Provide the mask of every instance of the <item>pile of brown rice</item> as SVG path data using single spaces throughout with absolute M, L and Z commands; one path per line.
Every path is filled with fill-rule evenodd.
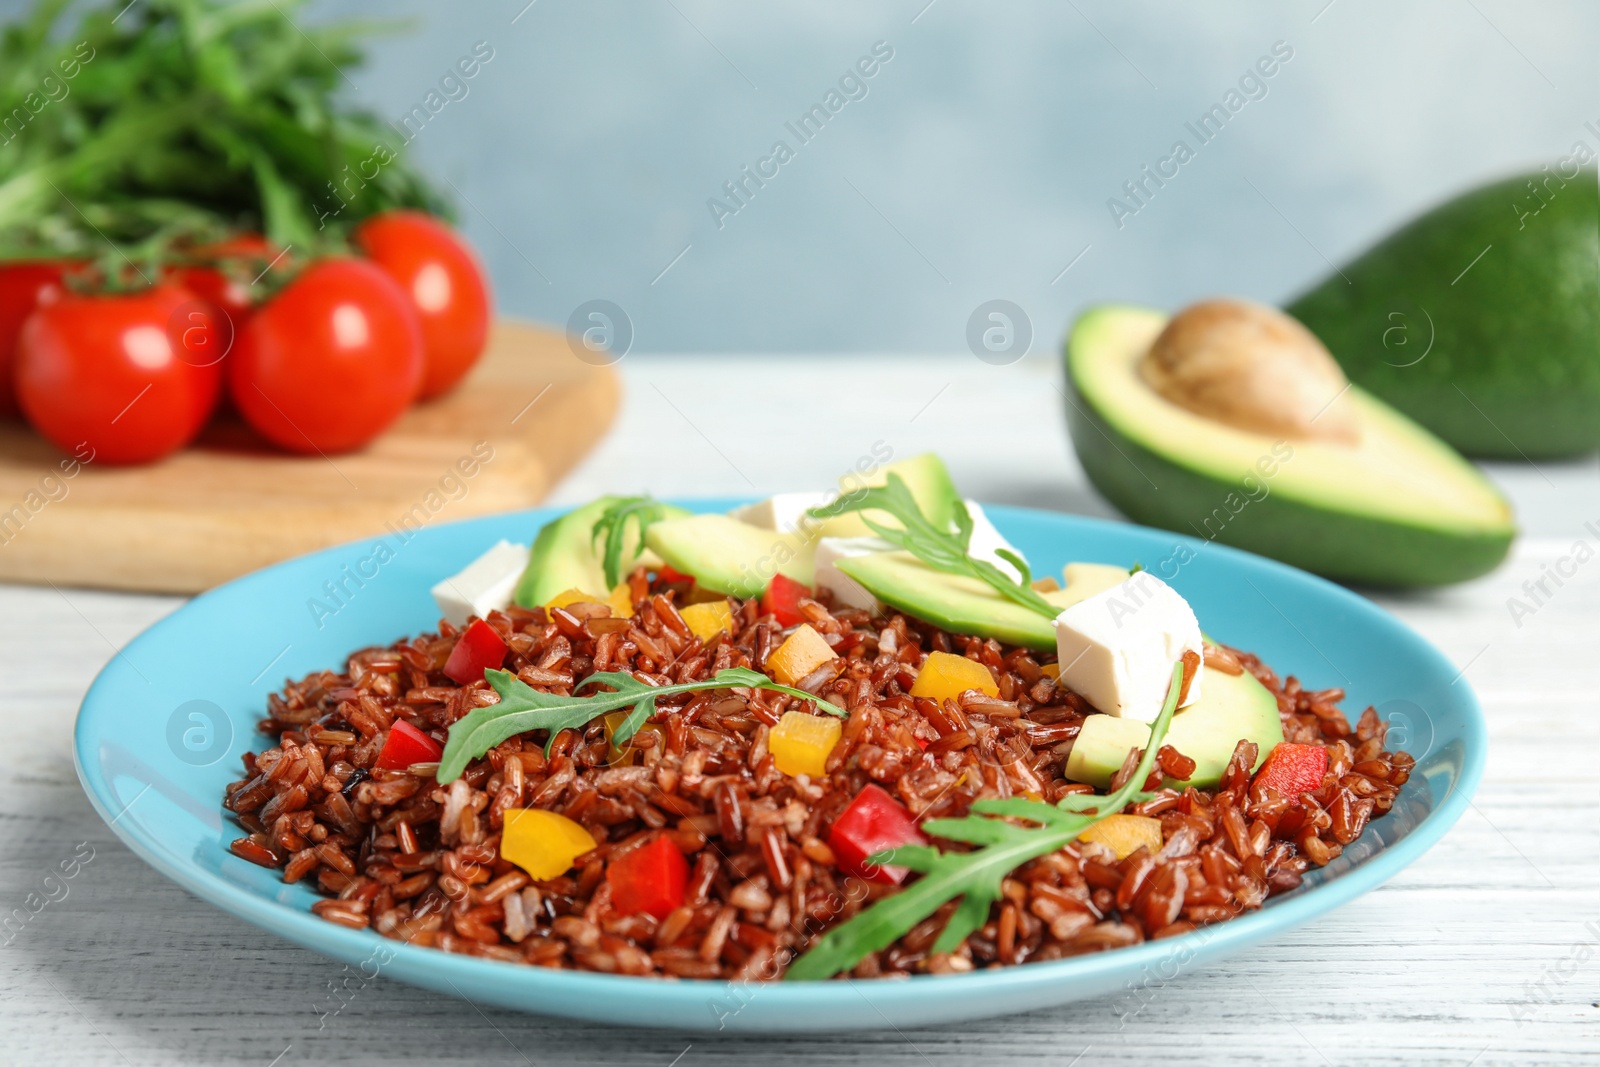
M 768 730 L 798 699 L 774 692 L 704 692 L 663 699 L 654 724 L 619 758 L 598 723 L 559 735 L 547 759 L 541 735 L 508 739 L 448 787 L 437 784 L 428 765 L 395 772 L 372 767 L 392 722 L 401 717 L 443 742 L 447 727 L 470 709 L 498 699 L 485 683 L 459 687 L 440 673 L 458 635 L 446 622 L 437 634 L 352 654 L 343 671 L 316 673 L 271 696 L 263 728 L 278 744 L 244 759 L 245 778 L 228 786 L 225 804 L 246 832 L 231 850 L 327 894 L 312 910 L 330 922 L 448 951 L 512 962 L 638 975 L 742 979 L 774 979 L 822 933 L 896 888 L 844 876 L 826 843 L 831 822 L 865 784 L 878 782 L 920 818 L 964 815 L 976 798 L 1027 795 L 1052 800 L 1085 788 L 1060 775 L 1088 706 L 1040 670 L 1050 657 L 932 629 L 897 614 L 879 619 L 805 600 L 802 610 L 839 655 L 839 674 L 816 691 L 851 713 L 824 777 L 809 781 L 780 773 L 767 752 Z M 989 922 L 950 954 L 929 953 L 953 903 L 853 970 L 856 977 L 940 973 L 1058 958 L 1166 937 L 1237 916 L 1298 885 L 1308 867 L 1326 864 L 1393 805 L 1414 761 L 1384 748 L 1384 727 L 1370 707 L 1353 727 L 1338 707 L 1342 690 L 1307 691 L 1242 652 L 1214 649 L 1209 668 L 1251 672 L 1277 695 L 1287 741 L 1324 744 L 1331 764 L 1314 809 L 1249 796 L 1254 746 L 1242 743 L 1219 790 L 1165 791 L 1129 811 L 1160 818 L 1165 846 L 1121 860 L 1099 844 L 1082 843 L 1026 864 L 1007 879 Z M 603 605 L 491 613 L 489 621 L 511 648 L 506 667 L 535 689 L 564 694 L 591 672 L 626 669 L 660 683 L 696 680 L 733 665 L 760 669 L 785 632 L 752 601 L 730 600 L 738 636 L 701 643 L 674 609 L 690 589 L 655 581 L 640 569 L 630 578 L 637 614 L 615 619 Z M 690 863 L 688 899 L 663 920 L 613 910 L 604 878 L 607 859 L 657 836 L 670 836 Z M 504 810 L 545 807 L 580 822 L 600 844 L 564 876 L 539 883 L 497 854 Z M 920 663 L 933 650 L 957 652 L 991 667 L 1001 693 L 939 704 L 907 695 Z M 1160 756 L 1168 774 L 1187 774 L 1189 760 L 1168 748 Z

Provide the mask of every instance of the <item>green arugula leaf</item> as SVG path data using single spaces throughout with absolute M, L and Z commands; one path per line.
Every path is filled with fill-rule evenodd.
M 904 846 L 870 856 L 870 864 L 895 864 L 920 873 L 922 877 L 899 892 L 881 900 L 827 933 L 786 971 L 785 980 L 823 979 L 850 969 L 868 955 L 888 947 L 946 903 L 959 897 L 960 903 L 931 950 L 950 953 L 986 922 L 992 906 L 1001 896 L 1003 879 L 1024 863 L 1066 846 L 1098 821 L 1145 797 L 1142 787 L 1153 766 L 1176 708 L 1183 681 L 1183 664 L 1175 665 L 1167 697 L 1134 773 L 1122 787 L 1107 797 L 1092 797 L 1097 810 L 1092 814 L 1067 809 L 1079 807 L 1086 798 L 1072 794 L 1059 806 L 1017 797 L 976 801 L 965 818 L 928 820 L 922 827 L 930 836 L 981 846 L 971 852 L 942 852 L 929 845 Z M 1020 826 L 1004 819 L 1028 820 L 1034 826 Z
M 487 670 L 484 677 L 501 698 L 496 704 L 474 709 L 451 726 L 436 778 L 443 785 L 460 777 L 469 763 L 512 736 L 540 729 L 549 731 L 546 753 L 561 729 L 580 728 L 607 712 L 630 707 L 634 709 L 613 733 L 613 743 L 621 748 L 652 715 L 661 696 L 724 688 L 766 689 L 783 692 L 815 704 L 818 710 L 844 718 L 848 712 L 812 694 L 776 682 L 757 671 L 740 667 L 724 669 L 708 679 L 663 686 L 652 686 L 621 670 L 590 675 L 575 686 L 575 691 L 605 685 L 610 691 L 568 696 L 538 692 L 506 670 Z
M 646 533 L 650 526 L 666 516 L 665 505 L 647 496 L 621 498 L 603 513 L 592 527 L 591 547 L 597 548 L 603 535 L 605 544 L 602 562 L 608 590 L 616 587 L 622 579 L 623 554 L 626 548 L 626 532 L 630 521 L 637 527 L 637 537 L 632 554 L 626 562 L 631 563 L 642 555 Z
M 849 512 L 883 511 L 902 524 L 898 528 L 886 525 L 864 513 L 861 520 L 880 537 L 906 551 L 934 569 L 983 581 L 1009 600 L 1052 620 L 1061 612 L 1031 587 L 1031 572 L 1025 561 L 1016 553 L 1001 549 L 999 556 L 1016 567 L 1021 577 L 1020 581 L 990 561 L 970 556 L 971 518 L 964 504 L 957 501 L 955 533 L 939 529 L 923 515 L 912 493 L 899 474 L 890 473 L 886 485 L 861 489 L 809 510 L 808 514 L 821 520 Z
M 122 0 L 35 0 L 30 15 L 0 24 L 0 113 L 9 123 L 0 134 L 0 260 L 59 256 L 103 260 L 108 283 L 148 284 L 151 267 L 226 235 L 262 231 L 278 245 L 293 244 L 296 264 L 341 251 L 353 226 L 376 212 L 404 206 L 449 216 L 447 203 L 405 156 L 413 133 L 348 100 L 346 73 L 362 62 L 364 37 L 401 28 L 403 23 L 366 21 L 297 23 L 305 0 L 147 0 L 131 5 Z

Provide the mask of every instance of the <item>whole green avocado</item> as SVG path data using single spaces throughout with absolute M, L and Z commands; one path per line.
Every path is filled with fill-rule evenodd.
M 1574 166 L 1567 163 L 1472 190 L 1417 218 L 1289 304 L 1287 309 L 1325 343 L 1351 378 L 1469 456 L 1530 459 L 1575 455 L 1600 447 L 1600 189 L 1595 168 Z

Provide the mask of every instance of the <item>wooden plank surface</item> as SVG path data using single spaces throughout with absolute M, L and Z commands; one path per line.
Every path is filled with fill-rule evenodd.
M 350 982 L 342 965 L 277 940 L 186 895 L 125 850 L 89 808 L 70 765 L 72 715 L 92 676 L 123 642 L 182 602 L 178 598 L 0 586 L 0 674 L 9 684 L 0 711 L 7 741 L 0 749 L 0 913 L 22 906 L 53 868 L 87 842 L 95 855 L 15 937 L 0 932 L 0 1062 L 98 1064 L 472 1064 L 807 1065 L 1113 1065 L 1350 1064 L 1502 1065 L 1595 1063 L 1600 1037 L 1600 796 L 1593 767 L 1600 740 L 1600 560 L 1518 628 L 1505 601 L 1569 550 L 1585 519 L 1600 515 L 1600 484 L 1593 457 L 1573 464 L 1495 465 L 1490 474 L 1510 488 L 1532 533 L 1498 573 L 1460 588 L 1379 599 L 1463 667 L 1487 709 L 1491 747 L 1485 779 L 1474 805 L 1439 845 L 1386 886 L 1317 922 L 1239 956 L 1159 983 L 1141 1005 L 1119 997 L 957 1027 L 764 1039 L 612 1029 L 481 1007 L 387 981 Z M 824 485 L 879 439 L 902 455 L 933 446 L 945 451 L 963 489 L 981 499 L 1102 513 L 1063 444 L 1053 366 L 1041 360 L 995 369 L 964 358 L 751 361 L 683 357 L 625 362 L 628 395 L 618 429 L 553 495 L 567 503 L 619 488 L 697 496 Z M 755 447 L 732 412 L 752 396 L 797 396 L 844 375 L 858 387 L 795 414 L 791 444 Z
M 441 399 L 412 407 L 392 428 L 360 452 L 335 456 L 285 454 L 262 443 L 241 422 L 224 420 L 209 429 L 198 444 L 152 466 L 114 468 L 89 462 L 64 477 L 61 454 L 18 422 L 0 423 L 0 580 L 185 593 L 196 592 L 284 558 L 389 530 L 537 504 L 610 426 L 619 400 L 615 373 L 578 360 L 561 334 L 528 323 L 497 322 L 484 358 L 461 387 Z

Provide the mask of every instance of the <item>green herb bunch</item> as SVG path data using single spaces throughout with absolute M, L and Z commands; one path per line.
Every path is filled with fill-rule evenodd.
M 262 232 L 278 248 L 294 246 L 298 260 L 341 247 L 351 225 L 378 211 L 405 206 L 443 214 L 447 205 L 400 156 L 401 137 L 382 120 L 343 101 L 348 75 L 364 59 L 356 41 L 380 27 L 372 22 L 303 27 L 291 19 L 304 0 L 138 0 L 96 4 L 71 23 L 68 0 L 39 0 L 31 14 L 0 33 L 0 260 L 42 257 L 101 258 L 120 271 L 130 264 L 157 263 L 178 250 L 242 232 Z

